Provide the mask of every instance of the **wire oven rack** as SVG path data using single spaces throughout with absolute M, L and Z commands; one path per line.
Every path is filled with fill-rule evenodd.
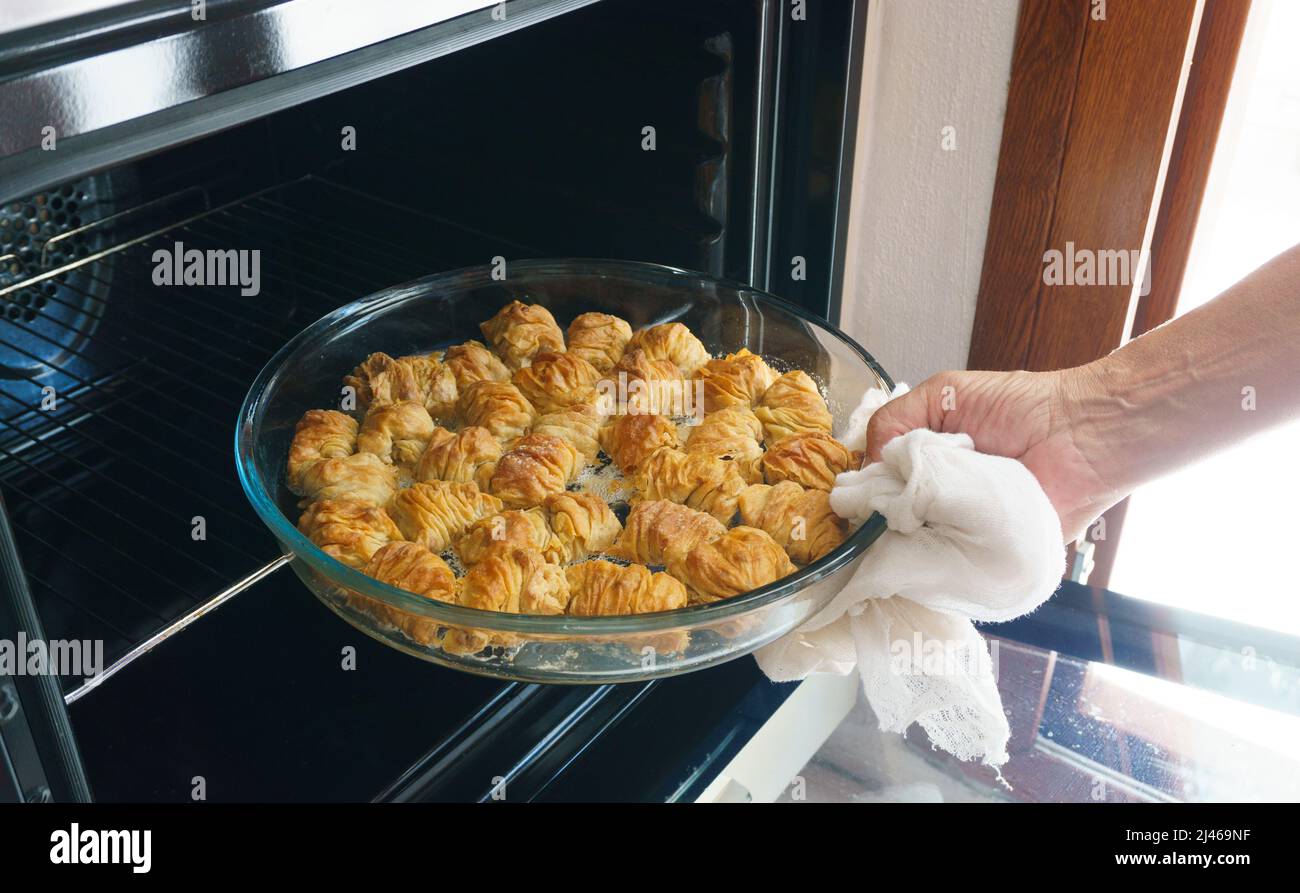
M 314 319 L 364 294 L 440 269 L 486 262 L 494 255 L 535 256 L 542 251 L 478 232 L 321 177 L 309 176 L 176 218 L 179 202 L 114 214 L 106 229 L 128 216 L 146 219 L 152 227 L 0 288 L 0 301 L 20 290 L 43 286 L 41 306 L 85 311 L 85 324 L 0 317 L 0 355 L 50 367 L 35 383 L 58 378 L 51 405 L 0 397 L 0 484 L 33 597 L 50 639 L 104 640 L 105 668 L 99 678 L 78 686 L 65 682 L 64 701 L 74 702 L 122 667 L 287 563 L 241 494 L 230 447 L 238 408 L 251 379 L 282 344 Z M 179 241 L 188 249 L 261 249 L 261 294 L 241 297 L 237 287 L 154 285 L 152 254 Z M 201 516 L 205 536 L 193 535 Z M 169 223 L 153 219 L 171 210 Z

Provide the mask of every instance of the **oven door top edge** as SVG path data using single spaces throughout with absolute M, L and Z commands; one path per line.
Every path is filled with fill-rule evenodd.
M 206 22 L 155 8 L 132 27 L 87 16 L 0 35 L 0 174 L 11 197 L 299 104 L 474 45 L 588 5 L 597 0 L 511 0 L 503 5 L 482 0 L 297 0 L 220 6 L 211 1 Z M 169 4 L 190 9 L 189 2 Z

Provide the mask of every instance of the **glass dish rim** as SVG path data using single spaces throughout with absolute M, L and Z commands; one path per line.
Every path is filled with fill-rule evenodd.
M 428 599 L 381 582 L 329 556 L 302 534 L 280 509 L 254 462 L 255 435 L 267 394 L 290 359 L 321 340 L 339 336 L 380 311 L 427 296 L 429 290 L 456 282 L 463 286 L 471 276 L 493 282 L 491 265 L 479 265 L 422 276 L 375 292 L 335 309 L 302 329 L 268 360 L 252 383 L 240 407 L 234 438 L 235 464 L 240 483 L 255 512 L 281 544 L 288 543 L 294 560 L 301 560 L 331 583 L 396 608 L 453 627 L 483 628 L 543 636 L 594 637 L 694 628 L 741 615 L 782 601 L 825 578 L 862 555 L 887 526 L 880 515 L 874 512 L 852 535 L 826 556 L 786 577 L 733 598 L 662 612 L 604 617 L 583 617 L 515 614 L 464 607 Z M 549 258 L 511 261 L 512 273 L 597 276 L 608 273 L 666 280 L 678 278 L 703 279 L 745 292 L 835 337 L 859 357 L 886 387 L 893 390 L 893 380 L 868 352 L 836 326 L 779 297 L 746 284 L 680 268 L 637 261 L 576 258 Z

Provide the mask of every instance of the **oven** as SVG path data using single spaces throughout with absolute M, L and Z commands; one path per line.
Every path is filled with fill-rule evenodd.
M 207 2 L 14 3 L 0 34 L 0 641 L 81 659 L 83 673 L 52 674 L 19 659 L 0 680 L 0 801 L 457 800 L 695 800 L 794 690 L 766 682 L 750 659 L 659 682 L 583 687 L 501 683 L 414 661 L 363 636 L 325 611 L 292 574 L 240 491 L 231 449 L 238 405 L 261 366 L 302 327 L 355 298 L 429 273 L 536 256 L 646 260 L 750 283 L 838 321 L 866 3 L 770 0 L 511 0 L 501 3 L 394 0 L 211 0 Z M 257 282 L 191 286 L 167 275 L 167 258 L 191 252 L 257 252 Z

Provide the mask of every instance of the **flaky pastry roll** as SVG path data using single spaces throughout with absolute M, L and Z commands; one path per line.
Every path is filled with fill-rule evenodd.
M 443 552 L 477 520 L 502 510 L 502 502 L 495 497 L 481 492 L 475 483 L 454 483 L 443 481 L 418 482 L 409 487 L 398 491 L 389 504 L 388 511 L 406 539 L 419 544 L 435 553 Z
M 298 529 L 327 554 L 348 566 L 359 569 L 363 568 L 378 549 L 389 542 L 402 540 L 402 533 L 383 508 L 345 499 L 326 499 L 312 503 L 300 517 Z
M 568 613 L 575 616 L 606 616 L 648 613 L 671 610 L 686 606 L 688 600 L 685 586 L 671 575 L 661 572 L 653 573 L 643 565 L 635 564 L 625 566 L 602 560 L 592 560 L 569 566 L 565 570 L 569 591 Z
M 792 481 L 806 487 L 828 491 L 832 489 L 837 474 L 858 468 L 862 461 L 862 454 L 850 450 L 825 432 L 815 431 L 786 437 L 772 445 L 762 457 L 762 470 L 768 483 Z
M 612 421 L 601 430 L 601 443 L 604 450 L 625 474 L 633 473 L 645 459 L 656 450 L 664 447 L 675 448 L 678 442 L 678 430 L 674 422 L 665 416 L 634 413 L 614 417 Z
M 521 438 L 498 461 L 489 480 L 488 490 L 506 505 L 515 508 L 526 508 L 540 504 L 549 494 L 561 492 L 575 479 L 584 466 L 583 455 L 568 442 L 558 437 L 541 434 L 530 434 Z
M 695 602 L 708 603 L 754 590 L 795 572 L 796 568 L 780 545 L 766 531 L 746 526 L 738 526 L 684 554 L 678 549 L 666 564 L 666 570 L 687 585 Z
M 515 370 L 528 366 L 536 355 L 543 352 L 561 352 L 565 350 L 563 333 L 548 310 L 539 304 L 526 305 L 516 300 L 504 307 L 490 319 L 479 326 L 490 346 L 511 370 Z
M 796 434 L 816 432 L 831 433 L 832 416 L 815 383 L 806 373 L 798 369 L 780 376 L 764 393 L 755 414 L 763 425 L 765 444 L 770 448 L 784 438 Z
M 569 326 L 567 333 L 568 351 L 584 359 L 602 373 L 607 372 L 619 362 L 632 335 L 631 326 L 623 319 L 606 313 L 588 312 L 575 317 Z
M 461 417 L 466 424 L 485 428 L 500 441 L 509 442 L 523 435 L 530 427 L 536 414 L 533 406 L 512 382 L 480 381 L 469 385 L 461 395 L 458 406 Z
M 361 424 L 357 438 L 357 452 L 372 453 L 388 464 L 411 466 L 419 459 L 435 429 L 435 423 L 424 405 L 417 401 L 402 400 L 394 403 L 372 404 Z
M 739 507 L 743 524 L 764 530 L 783 547 L 792 560 L 800 564 L 808 564 L 821 558 L 843 542 L 850 532 L 849 522 L 835 514 L 831 507 L 827 490 L 807 489 L 792 481 L 784 481 L 774 485 L 757 484 L 748 487 L 740 494 Z
M 582 357 L 570 352 L 541 352 L 534 357 L 530 365 L 516 371 L 511 380 L 540 414 L 561 410 L 573 404 L 593 401 L 596 395 L 594 385 L 600 375 L 599 371 Z
M 354 454 L 358 429 L 357 422 L 351 417 L 339 411 L 314 409 L 306 412 L 296 425 L 294 437 L 290 447 L 287 465 L 287 483 L 290 490 L 299 495 L 306 495 L 302 488 L 301 477 L 308 467 L 322 459 L 341 458 Z
M 737 498 L 747 484 L 739 471 L 736 463 L 699 453 L 687 453 L 673 448 L 660 448 L 648 456 L 636 471 L 632 481 L 637 492 L 636 501 L 667 499 L 710 514 L 726 525 L 736 514 Z
M 642 350 L 650 360 L 668 360 L 674 363 L 684 377 L 692 377 L 709 359 L 708 351 L 696 336 L 683 323 L 673 322 L 654 326 L 636 331 L 628 343 L 627 350 Z
M 500 443 L 485 427 L 467 426 L 454 433 L 443 428 L 436 428 L 415 467 L 415 478 L 419 481 L 441 480 L 459 483 L 474 482 L 484 491 L 495 464 L 504 452 Z

